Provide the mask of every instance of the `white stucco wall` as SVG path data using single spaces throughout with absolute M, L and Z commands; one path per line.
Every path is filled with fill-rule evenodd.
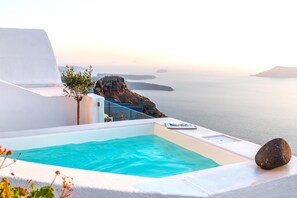
M 6 131 L 21 130 L 43 128 L 59 126 L 74 125 L 76 124 L 76 101 L 72 98 L 61 96 L 48 96 L 40 95 L 29 90 L 0 80 L 1 99 L 0 108 L 0 131 Z M 99 121 L 98 118 L 99 110 L 100 109 L 93 105 L 103 97 L 88 97 L 87 95 L 81 103 L 80 123 L 83 124 L 95 123 Z
M 48 36 L 44 30 L 32 29 L 20 29 L 4 28 L 0 28 L 0 80 L 8 81 L 14 84 L 61 84 L 60 76 L 58 71 L 56 59 L 51 45 Z
M 85 112 L 84 121 L 86 123 L 96 123 L 100 122 L 100 123 L 104 122 L 104 97 L 94 94 L 88 94 L 88 97 L 85 97 L 84 104 L 84 108 Z

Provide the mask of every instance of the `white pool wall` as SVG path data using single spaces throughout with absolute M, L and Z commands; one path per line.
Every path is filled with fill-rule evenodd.
M 169 141 L 185 148 L 192 151 L 200 154 L 215 161 L 216 162 L 221 165 L 225 165 L 230 164 L 244 162 L 248 160 L 248 158 L 242 156 L 231 152 L 211 144 L 207 141 L 203 141 L 203 138 L 197 139 L 199 138 L 194 138 L 190 136 L 183 134 L 171 129 L 167 129 L 167 128 L 159 124 L 155 124 L 154 127 L 154 133 L 159 136 Z
M 18 137 L 8 138 L 1 138 L 1 143 L 2 147 L 6 147 L 13 150 L 22 150 L 27 149 L 47 147 L 52 146 L 56 146 L 68 144 L 76 144 L 95 141 L 104 141 L 119 138 L 125 138 L 144 135 L 148 135 L 153 134 L 154 126 L 153 124 L 145 124 L 139 125 L 126 126 L 111 128 L 96 129 L 80 131 L 75 131 L 70 133 L 68 132 L 62 133 L 48 134 Z
M 200 139 L 195 138 L 183 134 L 171 129 L 167 129 L 167 128 L 161 125 L 156 123 L 148 124 L 125 126 L 119 127 L 98 129 L 79 131 L 50 134 L 28 136 L 9 138 L 5 138 L 1 139 L 2 146 L 9 148 L 13 150 L 21 150 L 46 147 L 63 145 L 68 144 L 78 144 L 87 142 L 100 141 L 104 141 L 119 138 L 125 138 L 146 135 L 154 134 L 167 140 L 184 148 L 200 154 L 205 157 L 209 158 L 221 165 L 225 165 L 247 161 L 248 159 L 239 155 L 223 149 Z

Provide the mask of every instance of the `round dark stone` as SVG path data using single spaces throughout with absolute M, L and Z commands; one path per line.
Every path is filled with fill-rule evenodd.
M 291 149 L 289 145 L 284 139 L 280 138 L 276 138 L 268 142 L 263 146 L 260 149 L 257 153 L 255 157 L 255 161 L 257 165 L 263 169 L 269 170 L 275 168 L 282 166 L 286 164 L 290 161 L 291 157 Z

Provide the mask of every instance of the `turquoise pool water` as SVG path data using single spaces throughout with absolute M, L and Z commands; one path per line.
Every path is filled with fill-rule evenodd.
M 90 170 L 123 174 L 159 178 L 184 173 L 210 168 L 220 166 L 219 164 L 194 152 L 190 151 L 157 136 L 153 135 L 147 135 L 121 139 L 115 139 L 99 142 L 90 142 L 79 144 L 72 144 L 25 150 L 19 150 L 14 152 L 15 154 L 22 153 L 20 160 L 55 165 L 66 167 Z

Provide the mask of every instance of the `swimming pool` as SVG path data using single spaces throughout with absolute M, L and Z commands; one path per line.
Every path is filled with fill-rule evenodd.
M 176 196 L 187 197 L 212 197 L 212 195 L 226 195 L 221 197 L 233 197 L 239 194 L 255 195 L 252 197 L 262 197 L 271 191 L 271 185 L 278 186 L 287 190 L 272 192 L 277 195 L 296 194 L 293 180 L 290 180 L 292 174 L 295 181 L 297 171 L 296 166 L 297 162 L 296 158 L 286 166 L 272 171 L 267 171 L 259 169 L 255 164 L 253 159 L 260 146 L 246 141 L 227 136 L 227 135 L 198 126 L 196 130 L 170 130 L 163 126 L 165 122 L 181 122 L 171 118 L 161 118 L 163 119 L 145 120 L 75 126 L 60 127 L 23 131 L 18 131 L 1 133 L 1 145 L 15 151 L 41 148 L 61 146 L 69 144 L 84 144 L 90 142 L 116 141 L 118 139 L 134 138 L 155 135 L 195 153 L 199 154 L 214 161 L 221 166 L 170 176 L 165 176 L 161 178 L 157 178 L 145 176 L 138 176 L 98 171 L 93 171 L 24 161 L 20 160 L 12 166 L 7 167 L 1 174 L 6 177 L 11 177 L 10 173 L 13 172 L 16 177 L 10 178 L 16 182 L 24 182 L 28 179 L 32 179 L 36 185 L 43 185 L 52 181 L 51 179 L 56 170 L 60 170 L 63 173 L 74 178 L 76 190 L 73 192 L 75 197 L 91 197 L 95 194 L 99 194 L 103 197 L 146 197 L 150 198 L 155 197 L 172 197 Z M 124 149 L 118 148 L 117 152 Z
M 66 128 L 48 129 L 33 131 L 33 135 L 27 134 L 6 138 L 1 138 L 1 145 L 17 152 L 20 151 L 23 153 L 20 159 L 26 161 L 65 167 L 103 172 L 138 176 L 156 178 L 166 177 L 178 174 L 187 173 L 209 168 L 247 161 L 247 158 L 232 152 L 226 150 L 208 140 L 210 133 L 204 133 L 208 136 L 204 138 L 190 136 L 177 131 L 168 129 L 162 125 L 155 123 L 147 124 L 121 125 L 117 127 L 109 127 L 108 123 L 101 128 L 84 127 L 89 130 L 78 130 L 74 127 L 77 130 L 65 130 Z M 152 165 L 149 154 L 143 155 L 147 152 L 149 153 L 151 148 L 155 148 L 154 140 L 162 146 L 154 151 L 162 154 L 163 161 L 159 162 L 160 156 L 154 155 L 157 160 L 156 165 Z M 96 142 L 105 142 L 104 148 L 107 142 L 112 143 L 106 151 L 101 152 L 102 148 L 93 149 L 94 153 L 89 156 L 91 148 L 85 148 L 86 144 L 97 144 Z M 69 151 L 64 151 L 63 147 L 67 148 L 74 146 L 71 150 L 78 150 L 78 154 L 68 157 Z M 42 157 L 44 151 L 49 148 L 54 149 L 54 154 L 44 154 L 49 156 L 51 160 L 47 161 L 49 159 Z M 127 160 L 122 158 L 124 153 L 120 153 L 126 148 L 132 148 L 132 153 L 126 154 Z M 212 162 L 208 165 L 200 165 L 199 159 L 201 155 L 204 157 L 202 161 L 206 159 Z M 136 164 L 145 158 L 148 160 L 137 171 Z M 94 158 L 95 154 L 106 153 L 111 152 L 107 157 L 99 157 L 99 159 Z M 137 140 L 137 138 L 142 136 L 149 137 L 155 137 L 150 139 L 150 143 L 145 142 L 146 140 Z M 133 150 L 134 143 L 145 141 L 137 146 L 139 151 Z M 76 161 L 80 161 L 85 162 L 86 160 L 79 157 L 86 157 L 89 162 L 77 165 Z M 131 171 L 127 171 L 130 167 L 125 165 L 132 162 L 135 162 Z M 97 166 L 96 160 L 103 160 L 101 168 Z M 37 157 L 30 154 L 31 151 L 38 151 Z M 137 152 L 138 158 L 128 160 L 130 156 L 134 156 Z M 182 166 L 176 162 L 182 162 L 190 166 Z M 143 145 L 148 145 L 146 149 L 142 150 Z M 131 144 L 130 138 L 136 138 Z M 59 162 L 59 156 L 62 156 L 62 162 Z M 180 155 L 178 155 L 186 150 L 186 154 Z M 55 148 L 61 148 L 61 151 L 56 151 Z M 124 162 L 120 168 L 116 166 Z M 66 159 L 71 159 L 67 164 Z M 76 148 L 79 144 L 82 148 Z M 112 155 L 115 161 L 111 160 Z M 111 167 L 115 165 L 112 169 L 106 167 Z M 114 143 L 116 144 L 111 148 Z M 104 164 L 108 162 L 106 166 Z
M 115 139 L 104 141 L 89 142 L 78 144 L 71 144 L 56 146 L 15 151 L 15 155 L 22 153 L 21 159 L 25 161 L 35 162 L 44 164 L 55 165 L 66 167 L 105 172 L 148 177 L 158 178 L 205 169 L 220 166 L 216 162 L 197 153 L 190 151 L 168 141 L 155 135 L 146 135 L 140 136 L 119 139 Z

